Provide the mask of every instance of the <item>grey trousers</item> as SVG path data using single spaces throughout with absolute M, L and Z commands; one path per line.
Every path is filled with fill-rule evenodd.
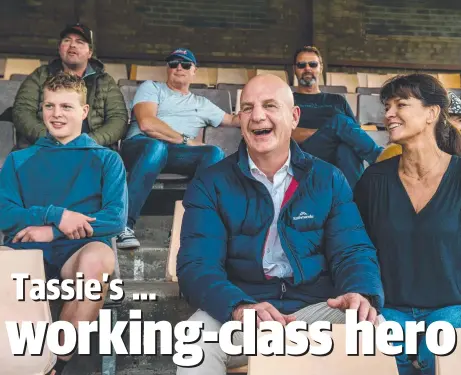
M 177 375 L 226 375 L 226 369 L 243 366 L 248 363 L 248 357 L 243 355 L 241 356 L 229 356 L 222 351 L 218 343 L 204 343 L 202 339 L 195 344 L 200 346 L 204 352 L 204 360 L 201 365 L 193 368 L 187 368 L 177 367 Z M 345 324 L 345 315 L 342 311 L 328 307 L 327 302 L 323 302 L 314 305 L 308 306 L 294 313 L 298 321 L 304 321 L 311 324 L 317 321 L 328 321 L 334 324 Z M 199 321 L 204 322 L 204 331 L 214 331 L 218 332 L 222 324 L 202 310 L 197 310 L 188 321 Z M 234 345 L 242 345 L 243 341 L 243 336 L 242 332 L 236 332 L 233 336 L 233 341 Z

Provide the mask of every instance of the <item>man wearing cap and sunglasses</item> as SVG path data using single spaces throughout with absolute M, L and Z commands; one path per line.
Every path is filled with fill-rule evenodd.
M 134 229 L 136 221 L 157 177 L 163 170 L 192 176 L 196 173 L 216 163 L 224 158 L 224 152 L 218 147 L 204 144 L 199 138 L 200 130 L 208 125 L 214 126 L 239 126 L 238 116 L 228 114 L 204 97 L 193 94 L 189 90 L 197 69 L 197 61 L 193 53 L 188 49 L 178 48 L 167 57 L 167 82 L 159 82 L 147 81 L 140 85 L 132 104 L 131 124 L 121 149 L 121 154 L 128 172 L 129 210 L 127 228 L 117 237 L 117 246 L 121 249 L 139 247 L 141 243 L 135 238 Z
M 60 40 L 58 48 L 59 56 L 48 64 L 37 68 L 22 84 L 15 99 L 13 110 L 13 121 L 18 133 L 17 148 L 23 148 L 34 143 L 37 139 L 46 135 L 46 128 L 42 119 L 41 103 L 43 99 L 43 84 L 49 75 L 54 75 L 60 71 L 70 72 L 84 79 L 87 89 L 87 102 L 90 107 L 87 119 L 83 121 L 82 132 L 87 134 L 101 146 L 110 146 L 119 141 L 126 134 L 128 116 L 123 96 L 119 88 L 112 77 L 104 71 L 104 64 L 93 56 L 94 48 L 93 32 L 83 24 L 77 23 L 66 27 L 60 34 Z
M 345 98 L 341 95 L 321 92 L 319 88 L 319 78 L 322 74 L 323 64 L 321 54 L 316 47 L 306 46 L 296 51 L 294 57 L 294 71 L 298 81 L 297 90 L 294 94 L 295 104 L 301 108 L 301 118 L 298 126 L 294 131 L 292 137 L 300 146 L 303 150 L 336 166 L 343 172 L 352 189 L 364 171 L 363 161 L 366 160 L 370 164 L 374 163 L 382 150 L 366 132 L 362 130 Z

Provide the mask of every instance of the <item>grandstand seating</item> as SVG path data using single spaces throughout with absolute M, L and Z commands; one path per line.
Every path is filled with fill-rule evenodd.
M 356 91 L 358 94 L 373 95 L 378 95 L 380 91 L 380 87 L 357 87 Z
M 334 345 L 330 354 L 326 356 L 315 356 L 310 353 L 312 348 L 319 345 L 307 332 L 302 332 L 309 340 L 310 345 L 308 354 L 300 356 L 282 356 L 276 355 L 270 356 L 258 355 L 249 357 L 248 371 L 248 375 L 273 375 L 288 374 L 292 375 L 317 374 L 340 375 L 360 375 L 364 374 L 383 375 L 398 375 L 397 365 L 394 357 L 386 355 L 375 349 L 375 356 L 364 355 L 361 348 L 361 344 L 359 344 L 359 355 L 355 356 L 350 356 L 346 354 L 346 326 L 339 324 L 333 324 L 331 335 Z M 289 340 L 287 345 L 294 345 Z M 359 343 L 361 343 L 361 333 L 359 336 Z M 267 333 L 259 333 L 260 337 Z
M 256 75 L 267 74 L 272 74 L 284 80 L 284 82 L 289 83 L 287 72 L 284 70 L 275 70 L 261 69 L 257 69 L 256 71 Z
M 16 74 L 11 74 L 10 79 L 12 81 L 18 81 L 22 82 L 30 75 L 26 74 L 20 74 L 14 73 Z
M 13 105 L 15 97 L 21 83 L 17 81 L 12 81 L 0 80 L 0 115 L 5 118 L 0 121 L 0 169 L 2 167 L 6 157 L 14 147 L 14 129 L 13 124 L 11 121 L 11 111 L 10 109 Z
M 127 79 L 128 75 L 127 68 L 125 64 L 119 64 L 105 63 L 104 66 L 105 72 L 112 76 L 113 79 L 114 77 L 115 82 L 117 82 L 122 79 Z
M 130 71 L 130 80 L 140 81 L 151 80 L 155 81 L 164 82 L 167 80 L 166 64 L 161 66 L 150 66 L 138 65 L 132 64 Z
M 356 74 L 352 74 L 332 72 L 327 74 L 327 80 L 326 84 L 336 86 L 346 86 L 348 93 L 355 93 L 356 89 L 359 85 L 358 78 Z
M 454 88 L 458 89 L 461 88 L 461 78 L 460 74 L 452 74 L 441 73 L 437 74 L 437 77 L 446 88 Z
M 376 124 L 382 126 L 384 117 L 384 107 L 380 101 L 379 96 L 375 95 L 358 95 L 358 119 L 361 124 Z
M 7 59 L 1 58 L 0 59 L 0 77 L 3 77 L 5 68 L 6 60 Z
M 238 68 L 217 68 L 217 76 L 216 83 L 217 85 L 222 84 L 226 84 L 243 85 L 247 83 L 249 78 L 248 76 L 248 72 L 246 69 Z
M 37 68 L 41 66 L 40 60 L 36 59 L 19 59 L 7 58 L 6 61 L 4 73 L 4 80 L 10 79 L 11 74 L 25 74 L 27 75 L 33 72 Z

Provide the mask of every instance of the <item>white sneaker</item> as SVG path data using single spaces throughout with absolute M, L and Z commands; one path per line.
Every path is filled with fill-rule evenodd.
M 127 227 L 126 227 L 123 232 L 122 232 L 117 236 L 116 243 L 118 248 L 121 249 L 127 249 L 140 247 L 140 243 L 139 241 L 135 236 L 134 232 L 131 228 Z

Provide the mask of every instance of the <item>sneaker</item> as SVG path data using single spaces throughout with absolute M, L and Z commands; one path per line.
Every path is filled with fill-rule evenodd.
M 121 249 L 127 249 L 140 247 L 140 243 L 139 241 L 135 236 L 134 232 L 131 228 L 127 227 L 126 227 L 123 232 L 122 232 L 117 236 L 116 243 L 118 248 Z

